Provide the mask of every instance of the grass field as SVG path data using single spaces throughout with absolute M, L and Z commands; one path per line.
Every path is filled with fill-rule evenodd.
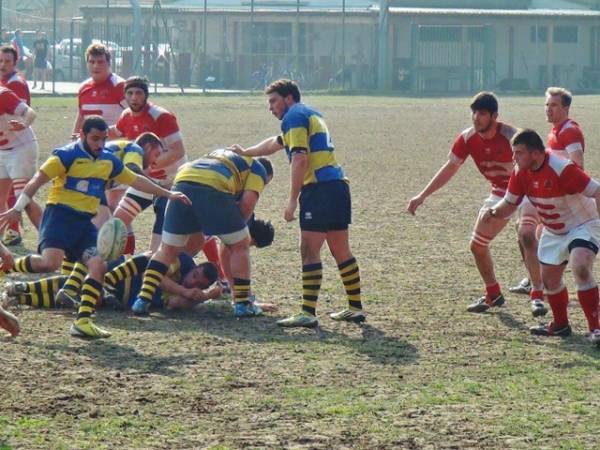
M 526 328 L 534 323 L 526 296 L 507 295 L 508 307 L 480 316 L 467 313 L 464 306 L 482 293 L 482 285 L 468 249 L 471 227 L 488 187 L 469 161 L 449 186 L 428 200 L 414 218 L 403 212 L 409 198 L 420 190 L 443 162 L 456 134 L 469 125 L 468 99 L 414 99 L 347 97 L 315 97 L 305 99 L 325 113 L 340 159 L 351 181 L 354 211 L 351 241 L 361 268 L 368 323 L 363 326 L 333 323 L 326 314 L 346 305 L 333 259 L 324 253 L 325 278 L 318 308 L 321 326 L 318 330 L 280 330 L 274 321 L 299 309 L 300 280 L 297 224 L 286 224 L 282 219 L 288 188 L 288 165 L 283 154 L 274 157 L 275 177 L 258 204 L 257 216 L 272 219 L 277 229 L 273 247 L 253 253 L 253 288 L 259 298 L 279 303 L 280 312 L 238 322 L 227 305 L 205 305 L 188 314 L 156 313 L 147 321 L 122 313 L 99 311 L 97 322 L 114 332 L 108 341 L 85 342 L 68 337 L 72 314 L 24 309 L 17 312 L 24 328 L 18 339 L 0 338 L 0 449 L 182 449 L 195 448 L 418 449 L 599 448 L 600 354 L 584 340 L 585 324 L 576 300 L 570 303 L 575 336 L 562 340 L 531 337 Z M 278 123 L 267 111 L 264 97 L 235 98 L 161 97 L 156 101 L 177 113 L 189 154 L 194 156 L 236 142 L 246 146 L 278 132 Z M 39 113 L 35 128 L 41 143 L 42 159 L 70 133 L 75 111 L 75 100 L 41 99 L 34 104 Z M 587 133 L 587 171 L 600 178 L 598 97 L 577 97 L 572 112 Z M 501 98 L 501 119 L 517 126 L 531 126 L 546 134 L 542 98 Z M 499 278 L 505 288 L 523 275 L 512 225 L 492 244 Z M 35 249 L 36 235 L 29 230 L 23 252 Z M 148 229 L 151 217 L 145 213 L 136 230 Z M 566 276 L 573 294 L 571 273 Z

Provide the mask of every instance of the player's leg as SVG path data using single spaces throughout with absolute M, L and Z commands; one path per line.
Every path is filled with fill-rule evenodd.
M 6 228 L 2 237 L 2 243 L 7 246 L 11 246 L 18 245 L 22 242 L 22 237 L 20 233 L 20 226 L 22 221 L 17 221 L 9 224 Z M 12 188 L 8 196 L 7 205 L 9 209 L 15 205 L 16 201 L 16 197 L 13 189 Z
M 135 236 L 131 226 L 134 219 L 143 211 L 152 205 L 153 197 L 152 195 L 136 190 L 132 188 L 128 188 L 125 194 L 119 202 L 114 212 L 113 216 L 122 220 L 128 228 L 129 233 L 124 253 L 127 254 L 133 254 L 135 251 Z
M 0 327 L 6 330 L 14 337 L 18 335 L 20 331 L 20 327 L 18 319 L 14 315 L 7 311 L 0 305 Z
M 502 219 L 493 217 L 486 221 L 482 220 L 485 210 L 501 199 L 498 197 L 492 196 L 486 200 L 480 211 L 474 227 L 470 244 L 470 248 L 475 260 L 476 265 L 485 286 L 485 295 L 475 302 L 469 305 L 467 309 L 470 312 L 480 313 L 486 311 L 491 307 L 502 306 L 505 302 L 500 286 L 496 278 L 493 261 L 489 247 L 492 241 L 508 223 L 508 219 Z
M 15 153 L 10 163 L 10 174 L 13 181 L 13 186 L 16 197 L 19 197 L 28 181 L 34 176 L 37 166 L 39 150 L 37 141 L 33 141 L 22 145 L 15 149 Z M 24 209 L 29 219 L 36 229 L 39 229 L 41 224 L 43 211 L 39 204 L 33 198 Z
M 25 256 L 17 259 L 12 272 L 25 273 L 50 273 L 59 269 L 65 254 L 63 249 L 50 246 L 44 246 L 41 255 L 34 254 Z
M 74 304 L 69 305 L 57 303 L 56 298 L 56 294 L 62 286 L 68 277 L 63 275 L 59 275 L 32 281 L 7 283 L 5 290 L 7 296 L 15 299 L 20 304 L 38 308 L 51 309 L 59 307 L 74 307 Z

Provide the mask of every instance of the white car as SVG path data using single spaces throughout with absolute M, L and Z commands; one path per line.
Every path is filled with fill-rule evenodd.
M 85 50 L 82 46 L 82 40 L 79 38 L 74 38 L 71 43 L 71 39 L 64 39 L 55 45 L 56 51 L 54 66 L 57 81 L 82 81 L 89 77 L 83 59 Z M 111 64 L 114 70 L 118 71 L 122 64 L 122 48 L 115 43 L 109 41 L 108 45 L 112 58 Z M 105 43 L 94 38 L 93 43 Z

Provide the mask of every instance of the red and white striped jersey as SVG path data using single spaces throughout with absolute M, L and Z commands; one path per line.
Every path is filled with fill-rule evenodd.
M 510 204 L 519 204 L 522 200 L 523 196 L 527 196 L 531 202 L 536 208 L 543 225 L 550 231 L 556 234 L 564 234 L 582 224 L 599 218 L 595 202 L 591 197 L 600 186 L 598 182 L 590 178 L 588 174 L 571 161 L 551 153 L 547 150 L 545 160 L 542 166 L 535 171 L 516 168 L 511 177 L 505 199 Z
M 166 150 L 174 143 L 182 140 L 182 135 L 179 129 L 175 115 L 165 109 L 150 102 L 149 101 L 139 115 L 134 115 L 130 108 L 125 109 L 116 124 L 116 130 L 119 135 L 129 140 L 134 140 L 141 134 L 145 132 L 151 132 L 157 135 L 161 140 Z M 170 184 L 174 178 L 178 168 L 187 161 L 187 157 L 185 156 L 164 169 L 167 174 L 167 179 L 158 183 L 164 186 Z
M 6 87 L 12 91 L 29 106 L 31 105 L 30 91 L 27 83 L 23 76 L 17 72 L 13 72 L 12 74 L 0 80 L 0 86 Z
M 97 83 L 91 78 L 83 82 L 80 86 L 78 95 L 80 114 L 85 118 L 92 115 L 98 115 L 102 116 L 109 126 L 114 125 L 127 105 L 124 96 L 124 79 L 115 74 L 110 74 L 104 82 Z
M 491 139 L 483 139 L 472 126 L 459 134 L 454 143 L 449 155 L 449 159 L 457 163 L 462 164 L 468 156 L 471 156 L 481 174 L 491 183 L 491 193 L 500 197 L 504 196 L 513 167 L 512 150 L 510 142 L 512 136 L 516 133 L 516 129 L 508 125 L 502 123 L 498 123 L 497 132 Z
M 576 151 L 584 151 L 585 145 L 583 133 L 578 123 L 570 119 L 568 119 L 560 124 L 553 127 L 548 136 L 547 143 L 547 147 L 552 153 L 565 158 L 569 158 L 569 154 Z
M 9 127 L 9 121 L 14 120 L 20 120 L 27 107 L 26 103 L 10 90 L 0 86 L 0 150 L 9 150 L 15 147 L 35 141 L 36 138 L 30 126 L 20 131 L 12 131 Z

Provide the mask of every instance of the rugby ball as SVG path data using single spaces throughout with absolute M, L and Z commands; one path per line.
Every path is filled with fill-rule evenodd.
M 101 227 L 98 233 L 97 242 L 97 249 L 98 255 L 106 261 L 111 261 L 117 259 L 122 255 L 125 248 L 128 233 L 124 222 L 120 219 L 113 217 L 106 221 Z

